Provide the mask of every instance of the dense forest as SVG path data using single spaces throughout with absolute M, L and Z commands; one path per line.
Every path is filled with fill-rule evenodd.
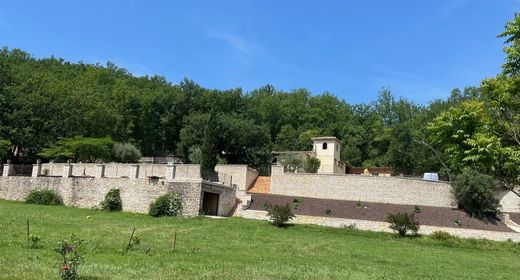
M 343 141 L 341 158 L 356 166 L 390 166 L 405 174 L 420 174 L 426 171 L 439 171 L 443 174 L 477 163 L 487 145 L 507 147 L 510 159 L 518 150 L 517 120 L 520 107 L 519 91 L 520 73 L 520 19 L 515 17 L 500 36 L 505 39 L 506 60 L 502 72 L 494 78 L 484 80 L 480 86 L 453 90 L 448 99 L 432 101 L 424 106 L 396 96 L 390 89 L 382 88 L 376 101 L 364 104 L 350 104 L 331 93 L 313 94 L 304 88 L 287 91 L 278 90 L 273 86 L 269 85 L 244 93 L 240 88 L 225 90 L 206 89 L 188 78 L 175 85 L 160 76 L 137 77 L 111 63 L 105 65 L 68 62 L 58 58 L 35 58 L 23 50 L 3 48 L 0 53 L 0 151 L 0 160 L 10 159 L 16 162 L 31 162 L 38 158 L 42 150 L 64 138 L 80 136 L 87 137 L 109 137 L 115 141 L 134 144 L 144 156 L 176 155 L 188 163 L 190 151 L 202 145 L 206 126 L 213 126 L 218 139 L 213 139 L 221 159 L 229 163 L 244 163 L 261 168 L 267 166 L 271 150 L 305 150 L 310 148 L 310 138 L 319 135 L 335 136 Z M 501 164 L 507 161 L 503 155 L 490 155 Z M 485 172 L 497 172 L 497 168 Z

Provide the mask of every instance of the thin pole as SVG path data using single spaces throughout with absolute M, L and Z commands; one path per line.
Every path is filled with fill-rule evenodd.
M 27 240 L 28 244 L 30 241 L 30 237 L 29 239 L 30 233 L 30 226 L 29 219 L 27 219 Z
M 173 249 L 175 252 L 176 248 L 176 241 L 177 231 L 175 228 L 174 232 L 174 236 Z
M 126 248 L 125 255 L 128 251 L 133 237 L 134 236 L 135 228 L 133 230 L 127 246 Z

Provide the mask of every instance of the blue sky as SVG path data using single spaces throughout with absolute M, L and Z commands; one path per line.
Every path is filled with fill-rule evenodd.
M 422 103 L 448 96 L 452 88 L 479 84 L 480 80 L 497 74 L 504 59 L 501 40 L 495 37 L 519 9 L 520 1 L 510 0 L 484 0 L 304 1 L 251 1 L 247 0 L 225 1 L 7 1 L 0 6 L 0 46 L 23 49 L 37 57 L 57 56 L 73 62 L 82 61 L 91 63 L 111 61 L 137 75 L 162 75 L 175 84 L 187 76 L 205 87 L 221 89 L 240 87 L 247 91 L 268 84 L 284 90 L 307 87 L 314 95 L 328 91 L 352 103 L 371 102 L 382 87 L 388 87 L 397 95 Z

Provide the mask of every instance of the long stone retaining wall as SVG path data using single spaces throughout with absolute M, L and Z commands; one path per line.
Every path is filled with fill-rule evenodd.
M 433 182 L 421 180 L 389 177 L 351 175 L 313 174 L 299 174 L 284 173 L 280 174 L 273 174 L 271 177 L 270 193 L 273 194 L 343 200 L 359 201 L 400 204 L 444 207 L 451 207 L 453 202 L 450 185 L 442 182 Z
M 182 194 L 183 216 L 195 216 L 200 214 L 203 191 L 208 191 L 219 194 L 218 215 L 230 215 L 236 201 L 236 191 L 235 187 L 206 182 L 200 179 L 168 181 L 160 180 L 155 181 L 141 178 L 102 178 L 68 177 L 30 177 L 10 176 L 8 177 L 0 177 L 0 198 L 2 199 L 22 201 L 33 189 L 51 189 L 56 191 L 63 197 L 65 205 L 86 208 L 90 208 L 98 206 L 108 191 L 113 188 L 120 189 L 123 206 L 123 211 L 143 213 L 148 213 L 150 203 L 163 194 L 175 192 Z

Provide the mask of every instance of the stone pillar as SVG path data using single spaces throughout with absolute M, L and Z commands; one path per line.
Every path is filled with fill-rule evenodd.
M 283 175 L 284 173 L 284 166 L 282 165 L 272 165 L 271 168 L 271 175 Z
M 176 171 L 176 167 L 173 162 L 168 162 L 168 164 L 166 168 L 166 172 L 165 176 L 167 181 L 171 181 L 174 180 Z
M 69 161 L 68 163 L 64 165 L 63 170 L 63 174 L 62 176 L 66 178 L 71 177 L 72 177 L 73 166 Z
M 130 165 L 130 171 L 129 178 L 139 178 L 139 168 L 140 166 L 136 164 L 132 164 L 134 165 Z
M 8 160 L 6 164 L 3 167 L 3 177 L 11 176 L 14 175 L 14 167 L 10 160 Z
M 96 166 L 96 170 L 95 177 L 97 178 L 101 178 L 105 177 L 105 165 L 103 164 L 99 164 L 97 165 Z
M 41 176 L 41 161 L 39 160 L 37 160 L 37 163 L 33 165 L 32 172 L 32 177 L 37 177 Z

